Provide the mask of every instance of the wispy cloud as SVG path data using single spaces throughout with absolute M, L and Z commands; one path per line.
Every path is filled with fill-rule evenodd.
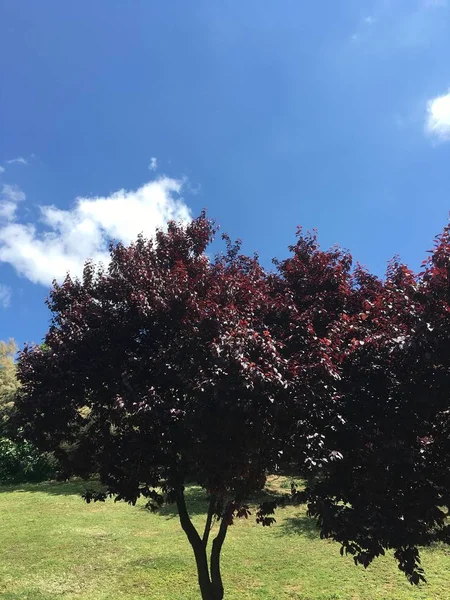
M 0 194 L 0 221 L 9 221 L 14 220 L 18 203 L 25 200 L 26 196 L 24 192 L 16 185 L 12 185 L 4 184 L 1 189 Z
M 169 219 L 187 222 L 191 219 L 190 210 L 180 195 L 183 183 L 179 180 L 163 177 L 150 182 L 135 190 L 120 190 L 106 197 L 78 198 L 71 209 L 63 210 L 51 205 L 41 206 L 39 223 L 18 222 L 14 210 L 10 218 L 6 215 L 2 226 L 0 220 L 0 260 L 13 266 L 19 274 L 36 283 L 49 285 L 54 278 L 61 281 L 69 271 L 73 275 L 80 275 L 87 258 L 107 264 L 109 257 L 107 246 L 108 241 L 112 239 L 129 243 L 141 232 L 147 236 L 153 235 L 157 227 L 164 227 Z M 19 202 L 20 194 L 15 197 Z
M 0 195 L 2 200 L 6 200 L 11 201 L 16 203 L 25 200 L 26 196 L 19 186 L 15 185 L 4 184 Z
M 21 156 L 6 161 L 8 165 L 9 164 L 17 164 L 28 165 L 28 160 Z
M 149 170 L 154 171 L 156 171 L 158 167 L 158 161 L 156 157 L 151 157 L 149 165 Z
M 428 101 L 425 128 L 427 134 L 440 141 L 450 141 L 450 90 L 448 93 L 434 98 Z
M 0 165 L 0 174 L 4 173 L 5 172 L 5 168 L 4 167 Z
M 376 0 L 372 7 L 372 13 L 362 18 L 350 37 L 352 43 L 358 42 L 358 46 L 364 45 L 366 51 L 379 55 L 385 55 L 400 50 L 405 50 L 419 46 L 426 46 L 433 42 L 439 36 L 447 33 L 446 28 L 449 16 L 443 9 L 448 6 L 448 0 L 409 0 L 402 2 L 395 0 Z
M 6 308 L 10 306 L 12 294 L 12 291 L 10 287 L 4 284 L 0 284 L 0 307 L 2 308 Z

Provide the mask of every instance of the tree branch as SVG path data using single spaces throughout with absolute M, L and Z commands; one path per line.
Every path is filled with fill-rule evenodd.
M 208 542 L 210 532 L 212 527 L 212 523 L 216 501 L 215 496 L 211 496 L 210 499 L 207 517 L 204 531 L 202 541 L 204 546 L 206 547 Z
M 197 531 L 190 518 L 186 505 L 184 494 L 184 490 L 185 489 L 181 488 L 176 491 L 176 502 L 178 510 L 180 522 L 183 530 L 188 538 L 189 541 L 194 548 L 202 543 L 199 535 Z

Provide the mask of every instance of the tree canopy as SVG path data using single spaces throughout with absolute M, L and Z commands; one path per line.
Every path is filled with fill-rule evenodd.
M 211 261 L 204 253 L 214 234 L 214 225 L 203 216 L 184 228 L 171 222 L 166 233 L 158 232 L 154 241 L 141 238 L 127 248 L 119 244 L 111 248 L 111 262 L 106 272 L 87 263 L 81 282 L 68 277 L 61 286 L 55 285 L 48 302 L 54 316 L 44 347 L 25 349 L 19 366 L 25 391 L 19 403 L 26 435 L 44 449 L 54 451 L 72 474 L 98 473 L 108 491 L 133 504 L 140 495 L 147 497 L 152 508 L 167 498 L 177 502 L 182 525 L 194 549 L 204 598 L 222 598 L 223 591 L 218 556 L 228 527 L 236 515 L 246 514 L 246 502 L 251 493 L 264 488 L 265 474 L 275 469 L 281 441 L 277 441 L 277 416 L 286 393 L 286 360 L 281 356 L 280 345 L 265 326 L 265 316 L 270 309 L 268 281 L 256 258 L 241 257 L 238 247 L 227 240 L 227 252 Z M 201 484 L 210 496 L 209 518 L 202 537 L 195 531 L 186 511 L 183 490 L 188 479 Z M 221 520 L 208 571 L 205 549 L 213 517 Z M 73 451 L 64 454 L 64 445 L 76 443 Z
M 152 239 L 139 238 L 132 245 L 111 244 L 111 261 L 107 268 L 87 263 L 81 281 L 68 276 L 61 285 L 54 284 L 48 302 L 53 318 L 43 346 L 24 348 L 18 365 L 22 389 L 17 404 L 23 434 L 43 450 L 55 452 L 70 475 L 98 474 L 106 492 L 87 492 L 86 501 L 104 499 L 108 493 L 133 504 L 142 495 L 154 510 L 165 501 L 176 502 L 182 526 L 194 550 L 202 598 L 212 600 L 224 598 L 219 556 L 229 526 L 236 517 L 248 516 L 251 496 L 264 488 L 266 475 L 286 466 L 308 479 L 306 491 L 293 490 L 291 501 L 307 501 L 311 515 L 317 517 L 323 535 L 335 539 L 364 566 L 387 548 L 393 548 L 401 569 L 416 583 L 422 577 L 417 547 L 439 539 L 449 542 L 445 518 L 449 503 L 450 480 L 446 461 L 449 449 L 448 353 L 449 315 L 449 232 L 446 228 L 420 275 L 393 260 L 384 281 L 353 265 L 351 255 L 338 248 L 321 251 L 315 235 L 299 233 L 287 259 L 277 263 L 275 272 L 265 272 L 256 257 L 247 257 L 225 236 L 225 253 L 212 257 L 206 252 L 217 230 L 204 214 L 185 227 L 172 222 Z M 202 486 L 210 499 L 204 532 L 195 530 L 187 510 L 183 487 L 191 480 Z M 264 502 L 256 512 L 257 521 L 269 526 L 276 502 Z M 208 556 L 208 541 L 215 521 L 215 536 Z
M 366 565 L 387 548 L 393 548 L 400 567 L 414 584 L 423 578 L 418 548 L 439 540 L 450 544 L 450 527 L 446 520 L 450 503 L 450 470 L 448 466 L 450 431 L 450 360 L 448 341 L 450 332 L 450 235 L 448 227 L 437 239 L 435 247 L 420 274 L 416 275 L 396 259 L 389 264 L 386 280 L 382 283 L 358 269 L 355 275 L 355 303 L 352 316 L 345 315 L 330 339 L 340 373 L 339 396 L 340 423 L 329 433 L 328 442 L 339 448 L 343 458 L 323 467 L 320 481 L 309 491 L 310 512 L 319 518 L 323 534 L 341 542 L 344 550 L 354 554 L 356 561 Z

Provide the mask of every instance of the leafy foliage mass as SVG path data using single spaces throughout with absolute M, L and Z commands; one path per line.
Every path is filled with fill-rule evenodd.
M 16 343 L 12 339 L 8 341 L 0 341 L 0 430 L 4 430 L 13 410 L 15 397 L 19 387 L 19 383 L 16 374 L 16 366 L 14 360 L 17 349 Z
M 38 451 L 30 442 L 24 441 L 14 441 L 8 438 L 4 437 L 0 439 L 0 480 L 1 484 L 8 483 L 39 482 L 54 478 L 57 472 L 57 466 L 52 456 Z
M 383 282 L 357 265 L 353 269 L 351 256 L 338 248 L 321 251 L 315 235 L 299 233 L 288 259 L 276 263 L 276 272 L 264 272 L 256 257 L 247 257 L 225 236 L 226 252 L 210 260 L 206 251 L 215 234 L 215 225 L 202 215 L 185 227 L 172 222 L 151 241 L 140 237 L 131 246 L 111 245 L 111 261 L 107 269 L 86 263 L 82 281 L 67 277 L 62 286 L 55 283 L 48 303 L 54 317 L 43 346 L 24 349 L 18 366 L 22 389 L 17 404 L 23 434 L 42 450 L 55 452 L 69 475 L 98 473 L 107 491 L 86 494 L 86 501 L 102 500 L 109 494 L 133 504 L 142 495 L 153 510 L 166 501 L 176 502 L 182 526 L 194 550 L 202 598 L 223 598 L 219 556 L 228 528 L 236 517 L 249 517 L 248 499 L 264 487 L 266 475 L 287 466 L 308 479 L 307 489 L 301 493 L 293 487 L 290 501 L 307 501 L 310 513 L 318 519 L 323 536 L 335 539 L 364 566 L 391 547 L 400 566 L 414 584 L 423 578 L 417 547 L 437 540 L 450 541 L 445 518 L 449 503 L 449 357 L 447 348 L 450 329 L 449 285 L 450 235 L 446 228 L 419 276 L 394 259 Z M 184 485 L 191 480 L 207 490 L 209 506 L 204 532 L 196 531 L 185 506 Z M 258 523 L 271 525 L 276 502 L 264 502 L 255 513 Z M 209 558 L 206 551 L 213 523 L 217 524 Z
M 11 439 L 17 433 L 14 428 L 14 414 L 15 402 L 19 387 L 14 359 L 17 351 L 16 343 L 11 338 L 8 342 L 0 341 L 0 483 L 28 482 L 43 481 L 55 475 L 56 464 L 52 457 L 41 453 L 28 441 Z
M 450 233 L 447 227 L 436 240 L 436 245 L 420 274 L 416 275 L 396 259 L 391 262 L 383 282 L 357 267 L 350 278 L 347 270 L 336 263 L 334 287 L 328 307 L 319 307 L 320 314 L 329 319 L 325 341 L 329 345 L 338 377 L 333 393 L 335 409 L 327 413 L 328 428 L 325 443 L 332 452 L 338 452 L 339 460 L 323 462 L 315 483 L 307 490 L 310 514 L 318 518 L 323 536 L 341 541 L 343 551 L 353 554 L 356 562 L 365 566 L 388 548 L 393 548 L 400 567 L 415 584 L 424 578 L 420 564 L 418 548 L 439 541 L 450 542 L 450 528 L 446 521 L 450 498 L 450 472 L 448 467 L 450 422 L 449 380 L 450 289 L 449 285 Z M 313 250 L 318 261 L 321 253 Z M 331 281 L 326 295 L 333 290 Z

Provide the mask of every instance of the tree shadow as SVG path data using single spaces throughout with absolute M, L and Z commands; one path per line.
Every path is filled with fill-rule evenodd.
M 207 496 L 204 490 L 198 486 L 190 486 L 185 489 L 184 493 L 189 516 L 206 515 L 208 508 L 208 503 Z M 155 514 L 165 517 L 169 519 L 178 517 L 178 511 L 175 503 L 171 503 L 169 504 L 165 504 L 156 511 Z M 144 507 L 142 507 L 143 510 L 148 510 Z
M 11 493 L 41 493 L 58 496 L 77 496 L 81 498 L 82 493 L 87 489 L 101 490 L 103 487 L 99 481 L 95 479 L 86 480 L 80 479 L 72 479 L 68 481 L 50 481 L 35 483 L 0 484 L 0 494 Z M 189 484 L 185 490 L 185 497 L 188 510 L 190 516 L 197 516 L 206 515 L 208 507 L 208 501 L 207 494 L 200 486 Z M 248 502 L 251 508 L 253 514 L 255 511 L 255 507 L 264 502 L 268 502 L 281 499 L 283 495 L 277 491 L 269 489 L 264 489 L 251 497 Z M 178 518 L 178 511 L 175 503 L 165 504 L 157 510 L 155 514 L 168 519 Z M 137 507 L 139 510 L 148 511 L 144 504 L 140 502 Z M 283 510 L 281 506 L 279 510 Z
M 314 519 L 303 514 L 292 517 L 289 517 L 283 520 L 277 528 L 278 535 L 287 536 L 292 536 L 297 535 L 311 539 L 318 539 L 320 536 L 320 530 L 315 520 Z
M 201 487 L 193 485 L 188 485 L 184 492 L 189 516 L 206 515 L 208 508 L 208 498 L 206 493 Z M 248 501 L 253 513 L 255 512 L 255 507 L 264 502 L 268 502 L 282 499 L 282 494 L 272 490 L 265 489 L 254 495 Z M 175 503 L 166 504 L 157 510 L 155 514 L 165 517 L 169 519 L 178 517 L 178 511 Z M 148 510 L 145 506 L 141 506 L 141 510 Z
M 91 488 L 100 489 L 101 486 L 97 480 L 79 480 L 71 480 L 66 482 L 54 481 L 50 481 L 35 483 L 25 483 L 3 484 L 0 485 L 0 494 L 13 492 L 30 493 L 42 493 L 59 496 L 67 496 L 76 495 L 80 496 L 84 492 L 86 488 Z

